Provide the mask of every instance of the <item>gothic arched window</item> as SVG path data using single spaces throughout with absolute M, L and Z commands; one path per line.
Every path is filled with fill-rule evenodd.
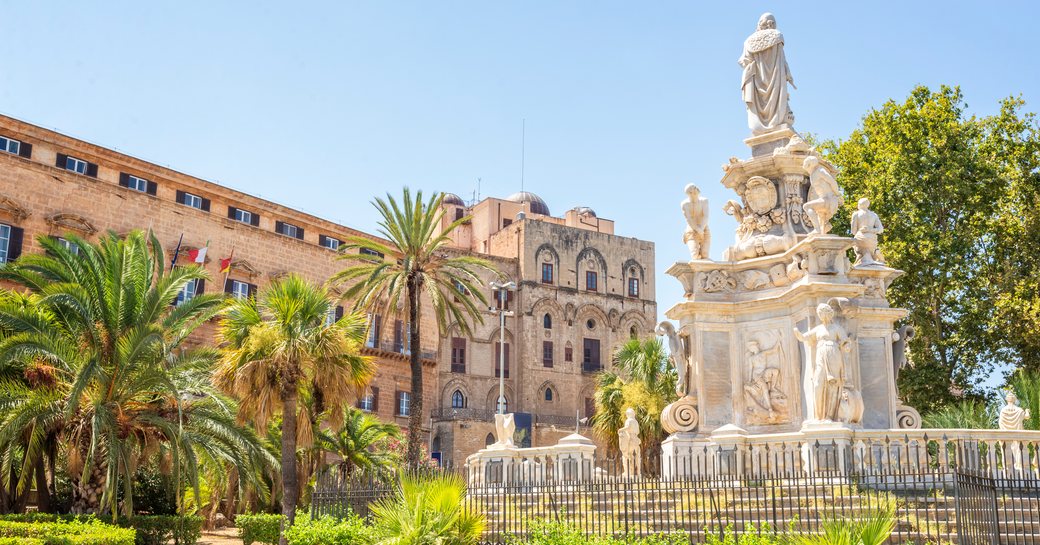
M 465 408 L 465 398 L 460 390 L 455 390 L 451 397 L 451 408 Z

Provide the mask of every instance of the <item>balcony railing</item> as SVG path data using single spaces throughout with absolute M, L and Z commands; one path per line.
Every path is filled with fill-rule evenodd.
M 582 367 L 582 373 L 597 373 L 603 370 L 603 366 L 599 363 L 583 362 Z
M 386 340 L 376 343 L 369 339 L 365 344 L 366 347 L 387 352 L 395 353 L 407 356 L 411 354 L 408 344 L 396 343 L 391 340 Z M 430 350 L 420 350 L 420 358 L 434 361 L 437 357 L 437 352 Z
M 432 418 L 436 421 L 445 421 L 468 420 L 487 422 L 493 422 L 496 411 L 471 408 L 461 408 L 439 407 L 432 410 Z M 575 416 L 567 416 L 540 414 L 532 414 L 533 422 L 537 425 L 553 425 L 561 427 L 573 428 L 575 421 Z M 588 425 L 583 423 L 582 428 Z

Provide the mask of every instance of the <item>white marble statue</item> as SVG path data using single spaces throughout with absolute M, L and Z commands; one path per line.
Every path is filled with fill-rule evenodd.
M 883 232 L 883 226 L 878 215 L 869 209 L 870 201 L 866 198 L 860 198 L 857 204 L 858 210 L 852 214 L 850 229 L 855 240 L 855 251 L 857 258 L 857 265 L 864 265 L 883 264 L 884 262 L 878 247 L 878 235 Z
M 857 389 L 846 387 L 842 390 L 839 404 L 838 415 L 839 420 L 848 424 L 856 424 L 861 423 L 865 409 L 861 394 Z
M 690 359 L 686 341 L 675 329 L 671 322 L 665 321 L 659 324 L 656 330 L 656 334 L 667 338 L 669 350 L 669 358 L 675 367 L 677 374 L 676 393 L 681 397 L 690 395 L 694 387 L 693 380 L 695 372 L 693 365 Z
M 756 31 L 745 40 L 742 55 L 738 61 L 743 69 L 741 88 L 743 99 L 747 108 L 748 124 L 753 134 L 762 134 L 782 128 L 790 128 L 794 122 L 794 116 L 789 105 L 787 84 L 795 85 L 784 53 L 784 37 L 776 28 L 776 21 L 772 13 L 765 13 L 759 19 Z
M 1013 392 L 1009 391 L 1006 396 L 1006 405 L 1000 410 L 998 426 L 1000 430 L 1025 430 L 1024 422 L 1031 417 L 1029 410 L 1021 408 L 1018 404 L 1019 401 L 1017 395 Z
M 805 344 L 807 352 L 812 356 L 813 367 L 810 371 L 812 391 L 805 393 L 813 402 L 813 418 L 818 421 L 833 421 L 837 418 L 843 390 L 845 386 L 847 373 L 846 359 L 844 353 L 850 352 L 852 347 L 851 339 L 843 326 L 835 321 L 835 309 L 829 305 L 824 303 L 817 306 L 817 315 L 821 323 L 804 333 L 797 329 L 793 330 L 795 337 Z
M 753 340 L 748 342 L 745 356 L 746 366 L 746 381 L 744 385 L 745 398 L 748 405 L 754 409 L 766 413 L 768 424 L 778 416 L 773 399 L 784 395 L 781 388 L 781 356 L 782 344 L 778 341 L 772 348 L 762 351 L 758 341 Z
M 623 476 L 626 478 L 639 477 L 641 474 L 641 449 L 640 428 L 635 416 L 637 412 L 631 407 L 626 410 L 626 419 L 622 427 L 618 430 L 619 444 L 619 450 L 622 458 L 623 470 Z
M 514 437 L 515 429 L 514 415 L 511 413 L 502 414 L 500 413 L 495 415 L 496 440 L 495 447 L 504 448 L 515 448 L 513 437 Z
M 688 246 L 692 260 L 703 259 L 708 259 L 710 243 L 710 232 L 708 227 L 709 211 L 708 200 L 700 195 L 700 189 L 695 184 L 689 184 L 684 188 L 687 199 L 683 201 L 681 206 L 687 225 L 683 235 L 683 241 Z
M 835 179 L 828 170 L 821 165 L 819 159 L 814 156 L 808 156 L 803 162 L 803 168 L 810 178 L 810 200 L 802 206 L 813 225 L 812 234 L 824 235 L 830 232 L 831 228 L 830 221 L 844 200 L 841 190 Z

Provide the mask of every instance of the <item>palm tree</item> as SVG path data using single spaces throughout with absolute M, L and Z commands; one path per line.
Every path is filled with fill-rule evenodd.
M 626 408 L 634 408 L 640 425 L 640 434 L 642 439 L 643 467 L 652 468 L 650 457 L 659 450 L 658 446 L 665 436 L 659 417 L 665 406 L 676 399 L 676 372 L 669 365 L 667 355 L 660 340 L 655 337 L 644 340 L 631 339 L 617 349 L 613 356 L 614 370 L 602 372 L 598 378 L 598 386 L 594 396 L 596 412 L 592 418 L 592 425 L 608 445 L 609 449 L 616 452 L 618 447 L 618 429 L 623 426 Z
M 422 545 L 432 543 L 442 543 L 454 545 L 474 545 L 478 543 L 484 528 L 484 519 L 482 515 L 467 509 L 465 505 L 465 484 L 461 476 L 453 473 L 440 476 L 402 476 L 398 493 L 373 505 L 371 510 L 377 525 L 383 530 L 384 536 L 377 541 L 377 545 Z
M 354 301 L 357 309 L 373 309 L 381 306 L 385 309 L 401 308 L 402 299 L 406 303 L 408 314 L 411 384 L 410 389 L 411 404 L 407 438 L 406 462 L 413 467 L 420 465 L 423 394 L 423 380 L 420 349 L 421 327 L 421 305 L 424 299 L 431 305 L 440 333 L 446 331 L 450 320 L 465 334 L 470 334 L 470 320 L 483 321 L 479 310 L 487 305 L 478 273 L 482 271 L 499 274 L 488 261 L 473 256 L 449 255 L 445 248 L 451 243 L 452 231 L 471 218 L 463 217 L 442 228 L 443 210 L 441 206 L 444 194 L 438 194 L 424 202 L 421 190 L 413 195 L 406 186 L 400 203 L 388 193 L 386 199 L 376 198 L 374 204 L 382 217 L 379 223 L 379 232 L 389 243 L 353 236 L 343 248 L 341 258 L 352 263 L 332 278 L 330 282 L 348 285 L 343 296 Z
M 338 466 L 343 475 L 349 475 L 357 470 L 371 473 L 384 474 L 393 468 L 395 464 L 394 458 L 387 450 L 380 447 L 390 439 L 399 437 L 400 431 L 397 425 L 384 423 L 377 418 L 352 407 L 346 407 L 342 425 L 336 430 L 322 430 L 318 432 L 317 443 L 323 451 L 334 454 L 340 458 Z
M 1040 371 L 1019 368 L 1011 377 L 1009 383 L 1009 388 L 1016 393 L 1021 407 L 1030 411 L 1032 416 L 1024 422 L 1025 429 L 1040 430 Z
M 925 415 L 922 420 L 922 427 L 927 428 L 954 429 L 991 429 L 996 427 L 997 421 L 997 408 L 991 404 L 982 401 L 964 400 L 935 410 Z
M 63 447 L 67 468 L 75 483 L 78 509 L 110 511 L 115 519 L 121 490 L 123 513 L 132 514 L 133 476 L 137 466 L 165 449 L 175 468 L 185 469 L 188 483 L 198 486 L 194 466 L 181 461 L 201 449 L 221 450 L 226 458 L 238 460 L 239 449 L 247 439 L 225 414 L 194 410 L 188 398 L 207 395 L 205 390 L 183 391 L 188 376 L 206 364 L 206 355 L 184 349 L 183 342 L 199 325 L 219 312 L 220 296 L 200 294 L 173 307 L 178 294 L 190 281 L 207 277 L 205 271 L 194 265 L 165 271 L 163 250 L 155 237 L 135 231 L 123 238 L 111 232 L 94 245 L 76 236 L 69 237 L 77 252 L 45 236 L 38 240 L 46 253 L 25 255 L 0 270 L 0 277 L 26 288 L 30 296 L 7 296 L 0 308 L 0 376 L 23 376 L 22 385 L 9 380 L 0 410 L 0 447 L 8 451 L 20 443 L 26 464 L 22 480 L 33 463 L 39 476 L 43 458 L 52 460 Z M 200 430 L 196 439 L 185 433 L 186 429 Z
M 281 458 L 282 512 L 289 526 L 293 522 L 299 494 L 297 459 L 297 445 L 309 446 L 312 442 L 313 423 L 327 407 L 331 416 L 342 415 L 342 405 L 367 384 L 373 374 L 373 367 L 369 359 L 359 354 L 365 331 L 364 315 L 353 312 L 336 321 L 328 319 L 335 314 L 335 307 L 328 289 L 315 286 L 293 274 L 271 284 L 258 298 L 237 299 L 228 306 L 219 331 L 219 339 L 225 347 L 214 379 L 220 388 L 240 399 L 240 418 L 250 418 L 257 429 L 266 429 L 269 420 L 278 413 L 281 417 Z M 307 424 L 297 425 L 301 416 Z M 334 417 L 331 425 L 339 424 Z

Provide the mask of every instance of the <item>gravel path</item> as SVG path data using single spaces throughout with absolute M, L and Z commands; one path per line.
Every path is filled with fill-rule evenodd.
M 238 536 L 238 528 L 227 528 L 225 529 L 208 531 L 204 531 L 197 545 L 242 545 L 242 541 Z

